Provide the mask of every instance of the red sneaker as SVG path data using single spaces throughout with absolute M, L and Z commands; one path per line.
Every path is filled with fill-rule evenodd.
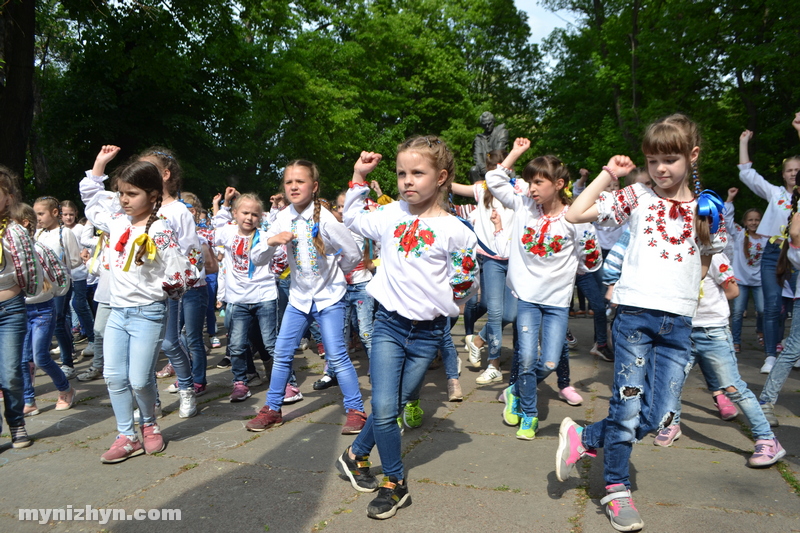
M 282 415 L 281 411 L 275 411 L 264 405 L 255 418 L 252 419 L 247 422 L 246 427 L 247 431 L 260 432 L 273 427 L 277 427 L 283 424 Z
M 141 442 L 137 439 L 132 439 L 125 435 L 119 434 L 111 448 L 101 456 L 101 461 L 106 464 L 112 464 L 122 462 L 129 458 L 143 454 L 144 450 Z
M 158 453 L 164 450 L 166 446 L 160 431 L 159 425 L 154 423 L 143 427 L 142 428 L 144 450 L 148 454 Z
M 365 424 L 367 416 L 364 412 L 353 409 L 347 409 L 347 419 L 342 431 L 342 435 L 351 435 L 360 433 Z

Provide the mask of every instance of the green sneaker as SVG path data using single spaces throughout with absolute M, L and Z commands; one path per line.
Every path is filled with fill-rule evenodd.
M 520 417 L 521 413 L 519 409 L 519 399 L 513 393 L 513 385 L 508 387 L 504 390 L 503 395 L 505 402 L 505 406 L 503 412 L 503 419 L 506 424 L 510 426 L 517 426 L 520 422 Z
M 397 423 L 399 427 L 401 436 L 405 435 L 404 434 L 404 428 L 403 424 L 402 417 L 397 417 Z
M 523 440 L 534 440 L 535 436 L 535 433 L 538 429 L 538 417 L 532 417 L 522 416 L 521 419 L 520 428 L 516 435 L 517 438 Z
M 406 427 L 411 428 L 419 428 L 422 424 L 423 411 L 419 406 L 419 399 L 406 403 L 404 408 L 403 417 L 403 421 Z

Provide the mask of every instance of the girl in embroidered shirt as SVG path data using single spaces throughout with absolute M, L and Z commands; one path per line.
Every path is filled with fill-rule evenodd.
M 791 199 L 792 191 L 796 183 L 796 177 L 800 168 L 800 155 L 784 159 L 782 167 L 782 186 L 771 184 L 754 170 L 749 154 L 748 145 L 754 134 L 749 130 L 745 130 L 739 137 L 739 176 L 741 181 L 757 195 L 769 202 L 766 210 L 757 230 L 758 234 L 769 238 L 769 242 L 765 245 L 761 261 L 761 285 L 764 302 L 764 346 L 766 358 L 761 371 L 768 374 L 776 359 L 778 343 L 784 338 L 784 327 L 781 318 L 783 285 L 777 282 L 776 270 L 782 242 L 786 239 L 786 217 L 792 208 Z M 791 291 L 795 290 L 796 274 L 790 277 Z M 792 126 L 800 132 L 800 123 L 793 121 Z
M 230 322 L 229 337 L 231 368 L 233 375 L 233 391 L 229 398 L 231 402 L 243 401 L 251 395 L 247 382 L 247 367 L 246 352 L 249 344 L 248 336 L 253 320 L 257 322 L 263 344 L 270 355 L 274 353 L 277 330 L 277 289 L 274 275 L 270 267 L 272 252 L 268 247 L 264 233 L 259 227 L 263 206 L 261 200 L 253 193 L 239 194 L 233 187 L 227 187 L 225 195 L 225 203 L 212 220 L 215 230 L 215 246 L 225 246 L 224 254 L 226 285 L 226 317 Z M 232 219 L 236 221 L 236 225 L 228 224 Z
M 690 335 L 701 283 L 711 261 L 711 255 L 722 250 L 727 240 L 721 218 L 722 200 L 711 191 L 700 192 L 699 180 L 694 172 L 695 192 L 691 190 L 689 177 L 697 162 L 700 142 L 697 126 L 685 116 L 676 114 L 652 124 L 645 133 L 642 146 L 649 173 L 655 184 L 652 190 L 638 183 L 613 193 L 603 192 L 609 181 L 628 174 L 635 166 L 627 156 L 614 156 L 600 174 L 574 202 L 566 217 L 573 222 L 595 221 L 610 225 L 630 224 L 630 243 L 625 254 L 621 276 L 611 299 L 618 307 L 613 333 L 615 354 L 614 377 L 608 417 L 583 429 L 567 417 L 560 426 L 556 473 L 559 480 L 565 480 L 577 460 L 601 446 L 605 446 L 604 473 L 607 495 L 602 501 L 614 528 L 627 531 L 639 529 L 644 526 L 630 496 L 629 465 L 632 444 L 654 430 L 660 430 L 669 425 L 674 415 L 671 410 L 680 397 L 685 368 L 691 356 Z
M 98 155 L 93 168 L 79 184 L 88 219 L 95 227 L 107 233 L 112 244 L 109 287 L 111 311 L 104 334 L 104 375 L 117 422 L 119 435 L 112 446 L 101 458 L 102 463 L 116 463 L 146 452 L 150 454 L 163 451 L 165 444 L 156 421 L 157 388 L 155 378 L 155 367 L 166 329 L 167 298 L 178 299 L 198 278 L 196 267 L 180 252 L 168 221 L 157 215 L 161 202 L 162 181 L 159 169 L 148 161 L 135 161 L 118 172 L 114 183 L 119 194 L 112 196 L 105 192 L 103 185 L 105 165 L 118 153 L 118 146 L 104 146 Z M 134 396 L 139 407 L 143 443 L 134 431 L 133 406 Z M 119 213 L 120 206 L 125 214 Z
M 0 390 L 3 394 L 6 420 L 10 431 L 13 448 L 23 448 L 32 444 L 25 429 L 23 380 L 21 364 L 24 340 L 26 335 L 26 316 L 25 295 L 33 296 L 41 292 L 42 270 L 34 249 L 34 243 L 26 230 L 10 218 L 11 210 L 15 208 L 19 197 L 17 176 L 4 166 L 0 166 L 0 348 Z
M 343 219 L 349 228 L 364 237 L 381 242 L 381 264 L 366 290 L 380 304 L 374 320 L 371 359 L 372 411 L 362 432 L 337 460 L 337 467 L 359 492 L 372 492 L 379 489 L 379 494 L 367 507 L 368 516 L 378 519 L 390 518 L 399 509 L 411 503 L 401 453 L 401 432 L 396 420 L 404 404 L 417 398 L 427 369 L 449 332 L 449 317 L 458 316 L 460 303 L 467 301 L 477 290 L 476 235 L 449 213 L 446 196 L 454 175 L 455 162 L 452 153 L 437 136 L 412 137 L 399 146 L 396 164 L 397 184 L 401 199 L 372 212 L 363 210 L 370 190 L 366 178 L 382 159 L 380 154 L 364 151 L 355 164 L 352 185 L 346 196 Z M 381 456 L 384 477 L 382 484 L 370 473 L 368 455 L 376 444 Z
M 250 420 L 246 426 L 249 431 L 260 431 L 283 424 L 281 411 L 290 377 L 294 353 L 311 321 L 319 322 L 329 367 L 333 367 L 342 391 L 347 417 L 342 434 L 354 434 L 360 432 L 366 418 L 356 372 L 349 358 L 343 336 L 344 327 L 346 282 L 345 277 L 361 260 L 361 252 L 345 227 L 326 209 L 321 206 L 319 198 L 319 171 L 314 163 L 304 160 L 294 160 L 284 170 L 284 190 L 291 205 L 279 212 L 266 235 L 271 252 L 281 245 L 287 245 L 288 258 L 292 276 L 289 303 L 284 314 L 276 343 L 269 390 L 265 404 L 255 418 Z
M 564 348 L 568 324 L 568 310 L 576 271 L 592 272 L 600 268 L 602 262 L 593 227 L 589 223 L 573 224 L 564 219 L 570 200 L 566 193 L 570 175 L 560 160 L 553 156 L 538 157 L 530 161 L 523 170 L 522 176 L 529 186 L 527 195 L 519 195 L 510 181 L 512 167 L 531 145 L 529 139 L 517 138 L 507 158 L 494 170 L 486 173 L 486 182 L 495 197 L 506 207 L 515 211 L 511 235 L 509 270 L 515 273 L 507 278 L 507 283 L 517 295 L 518 375 L 513 385 L 507 393 L 503 419 L 509 424 L 520 424 L 516 437 L 523 440 L 533 440 L 538 426 L 537 385 L 558 366 Z

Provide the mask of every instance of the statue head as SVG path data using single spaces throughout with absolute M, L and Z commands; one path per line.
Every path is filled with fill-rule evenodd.
M 481 114 L 479 121 L 481 127 L 483 127 L 486 134 L 490 134 L 494 128 L 494 122 L 495 120 L 493 114 L 487 111 Z

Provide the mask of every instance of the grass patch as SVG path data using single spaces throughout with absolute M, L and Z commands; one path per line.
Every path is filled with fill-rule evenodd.
M 792 488 L 795 494 L 800 495 L 800 482 L 789 467 L 787 463 L 783 461 L 779 461 L 776 465 L 776 467 L 781 475 L 784 479 Z

